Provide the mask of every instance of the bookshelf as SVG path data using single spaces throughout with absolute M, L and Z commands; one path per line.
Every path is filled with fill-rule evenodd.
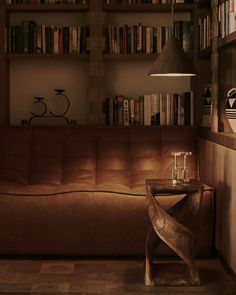
M 84 77 L 89 59 L 89 54 L 84 52 L 56 53 L 32 53 L 11 52 L 5 53 L 4 45 L 1 48 L 1 60 L 4 67 L 0 72 L 0 76 L 5 80 L 3 88 L 3 96 L 6 100 L 2 113 L 1 120 L 1 124 L 20 124 L 21 120 L 29 117 L 32 110 L 35 111 L 34 106 L 34 96 L 42 96 L 46 98 L 49 106 L 52 110 L 60 112 L 64 107 L 62 101 L 56 101 L 54 94 L 54 88 L 65 88 L 66 92 L 70 98 L 74 108 L 71 108 L 71 119 L 80 116 L 84 122 L 86 121 L 87 103 L 86 96 L 88 85 L 87 77 Z M 4 18 L 1 25 L 1 37 L 4 43 L 4 28 L 8 26 L 20 26 L 22 21 L 35 21 L 37 25 L 53 26 L 59 28 L 66 26 L 86 26 L 86 17 L 89 10 L 89 4 L 9 4 L 1 3 L 1 14 Z M 79 85 L 77 79 L 80 79 L 82 85 Z M 82 100 L 78 100 L 78 96 L 85 98 Z M 26 87 L 21 86 L 26 84 Z M 29 90 L 27 94 L 27 87 Z
M 89 10 L 89 4 L 71 4 L 67 3 L 69 4 L 7 4 L 5 5 L 5 9 L 7 13 L 16 13 L 25 12 L 32 13 L 43 12 L 47 13 L 66 12 L 85 12 Z
M 153 4 L 108 4 L 104 3 L 104 11 L 111 13 L 112 12 L 128 13 L 133 12 L 133 13 L 138 12 L 144 13 L 162 12 L 162 13 L 166 12 L 170 12 L 171 8 L 171 4 L 157 4 L 159 5 Z M 175 4 L 174 7 L 174 11 L 177 12 L 192 12 L 194 8 L 194 4 Z
M 236 44 L 236 31 L 232 33 L 225 37 L 226 38 L 219 39 L 218 44 L 218 48 L 220 49 L 224 47 L 233 46 Z
M 211 80 L 212 90 L 213 112 L 213 120 L 211 129 L 214 133 L 210 136 L 210 140 L 215 136 L 217 132 L 223 132 L 221 138 L 224 138 L 224 134 L 226 136 L 225 140 L 227 144 L 233 147 L 235 145 L 229 141 L 228 136 L 232 131 L 225 114 L 225 103 L 227 95 L 227 92 L 230 88 L 235 87 L 236 72 L 233 65 L 234 65 L 236 56 L 235 52 L 236 36 L 236 32 L 229 33 L 229 26 L 226 30 L 225 24 L 223 27 L 223 35 L 227 35 L 222 38 L 221 36 L 222 32 L 222 26 L 219 21 L 219 16 L 220 12 L 219 5 L 217 0 L 213 0 L 211 3 L 211 12 L 212 16 L 211 29 L 211 47 L 200 51 L 198 55 L 199 58 L 211 58 Z M 210 1 L 205 1 L 203 0 L 198 3 L 199 8 L 207 9 L 210 5 Z M 210 134 L 203 132 L 205 137 Z M 224 23 L 229 25 L 229 21 Z M 222 139 L 219 143 L 222 144 Z M 232 141 L 234 137 L 230 139 Z M 226 17 L 226 13 L 224 17 Z
M 88 54 L 76 54 L 72 53 L 66 54 L 49 54 L 45 53 L 43 54 L 39 53 L 35 54 L 25 53 L 14 53 L 10 54 L 6 54 L 6 58 L 7 60 L 18 59 L 73 59 L 87 61 L 89 60 Z
M 225 113 L 225 106 L 227 95 L 228 90 L 235 86 L 236 76 L 236 71 L 234 66 L 236 58 L 235 46 L 236 44 L 235 18 L 236 13 L 236 9 L 233 5 L 232 7 L 228 6 L 229 11 L 227 11 L 227 7 L 224 3 L 220 2 L 219 4 L 213 0 L 212 11 L 218 11 L 218 14 L 215 20 L 217 22 L 218 30 L 218 38 L 217 42 L 215 46 L 218 51 L 218 62 L 219 66 L 218 77 L 218 101 L 219 123 L 219 131 L 225 133 L 232 132 L 232 131 Z M 234 11 L 230 10 L 230 9 L 234 8 Z M 224 19 L 224 21 L 221 20 Z
M 116 69 L 122 67 L 129 68 L 129 63 L 136 69 L 141 66 L 140 76 L 145 76 L 143 83 L 137 79 L 137 84 L 144 85 L 143 95 L 153 85 L 157 83 L 156 79 L 147 80 L 145 69 L 149 69 L 157 54 L 134 53 L 130 54 L 122 54 L 104 53 L 105 48 L 104 27 L 108 25 L 110 20 L 116 18 L 117 14 L 121 19 L 121 23 L 126 23 L 122 19 L 126 15 L 135 17 L 136 15 L 144 17 L 151 15 L 162 19 L 169 18 L 171 8 L 170 4 L 107 4 L 102 0 L 91 0 L 86 4 L 5 4 L 3 0 L 0 5 L 1 38 L 0 59 L 3 66 L 0 70 L 0 84 L 4 98 L 1 102 L 1 111 L 0 124 L 9 124 L 10 120 L 10 92 L 12 96 L 12 89 L 16 82 L 12 83 L 12 69 L 19 67 L 23 68 L 24 63 L 29 67 L 31 63 L 40 66 L 52 63 L 52 67 L 56 67 L 57 63 L 69 64 L 77 63 L 78 67 L 83 67 L 82 70 L 86 77 L 81 84 L 86 84 L 87 89 L 84 90 L 85 100 L 83 113 L 88 113 L 87 124 L 96 125 L 103 124 L 104 120 L 103 108 L 103 104 L 110 86 L 111 79 L 113 85 L 116 78 L 114 73 Z M 42 53 L 33 54 L 11 53 L 5 54 L 3 46 L 4 42 L 4 28 L 16 17 L 24 19 L 26 14 L 32 19 L 40 17 L 37 15 L 49 15 L 50 18 L 60 18 L 65 15 L 73 15 L 78 13 L 78 19 L 82 15 L 85 20 L 84 23 L 89 29 L 89 36 L 87 39 L 87 45 L 88 53 L 76 54 L 40 54 Z M 174 4 L 175 18 L 180 14 L 179 20 L 184 15 L 195 22 L 196 6 L 196 2 L 192 4 Z M 185 80 L 183 83 L 183 89 L 188 85 L 194 89 L 199 88 L 197 84 Z M 197 105 L 196 110 L 196 123 L 199 124 L 199 105 L 196 98 Z M 179 80 L 173 84 L 173 87 L 179 86 Z M 136 88 L 134 82 L 131 87 Z M 194 52 L 194 60 L 197 56 Z M 162 80 L 160 80 L 159 84 L 162 85 Z M 43 72 L 42 67 L 39 71 Z M 196 52 L 196 43 L 194 51 Z M 160 93 L 164 91 L 161 88 Z
M 104 60 L 139 60 L 150 60 L 154 62 L 154 61 L 157 57 L 157 54 L 152 53 L 148 54 L 142 53 L 124 53 L 120 54 L 110 53 L 105 53 L 104 56 Z

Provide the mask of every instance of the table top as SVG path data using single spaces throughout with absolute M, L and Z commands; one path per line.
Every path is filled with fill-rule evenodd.
M 188 182 L 184 183 L 173 184 L 171 179 L 146 179 L 145 184 L 146 182 L 147 191 L 153 193 L 151 194 L 164 193 L 162 194 L 171 193 L 181 193 L 193 192 L 202 191 L 203 189 L 203 184 L 198 180 L 192 179 Z

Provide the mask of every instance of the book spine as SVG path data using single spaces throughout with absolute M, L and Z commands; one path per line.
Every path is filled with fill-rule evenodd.
M 166 97 L 167 97 L 165 93 L 161 93 L 163 94 L 160 94 L 160 125 L 166 125 Z
M 21 52 L 24 53 L 29 53 L 29 21 L 22 21 L 21 24 L 21 46 L 22 44 Z
M 134 103 L 134 99 L 132 99 L 134 98 L 130 99 L 129 103 L 130 115 L 130 125 L 134 125 L 135 123 L 135 118 Z
M 140 101 L 136 99 L 135 101 L 134 99 L 134 119 L 135 125 L 140 125 Z
M 139 111 L 140 125 L 144 125 L 144 96 L 139 96 Z
M 182 94 L 178 94 L 178 125 L 184 125 L 184 95 Z
M 190 98 L 191 93 L 190 92 L 186 92 L 183 94 L 184 102 L 184 125 L 191 125 L 191 96 Z
M 124 119 L 123 117 L 124 126 L 128 126 L 129 124 L 129 100 L 126 98 L 124 98 L 123 103 L 123 113 Z
M 167 93 L 166 98 L 166 125 L 171 125 L 171 94 L 169 93 Z
M 124 96 L 120 95 L 119 95 L 117 96 L 116 96 L 118 111 L 118 125 L 120 126 L 124 125 L 124 101 L 123 103 L 124 99 Z
M 195 104 L 194 91 L 190 91 L 190 124 L 192 127 L 195 123 Z
M 144 125 L 151 125 L 151 96 L 149 94 L 145 94 L 144 97 Z

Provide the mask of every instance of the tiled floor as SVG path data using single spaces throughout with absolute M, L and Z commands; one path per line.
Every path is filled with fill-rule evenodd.
M 138 295 L 145 294 L 152 295 L 156 294 L 161 295 L 191 295 L 195 294 L 204 295 L 236 295 L 236 285 L 225 272 L 221 264 L 216 260 L 198 260 L 198 265 L 201 277 L 202 285 L 198 287 L 145 287 L 143 281 L 143 260 L 115 259 L 96 259 L 58 260 L 20 259 L 0 259 L 0 294 L 22 294 L 51 295 L 59 294 L 63 295 L 67 294 L 72 295 L 99 295 L 103 294 L 108 295 Z M 159 261 L 160 269 L 164 266 L 167 261 Z M 179 261 L 169 261 L 174 265 L 179 265 Z

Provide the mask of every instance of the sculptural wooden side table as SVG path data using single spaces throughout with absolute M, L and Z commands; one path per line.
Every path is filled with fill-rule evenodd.
M 167 285 L 200 285 L 200 280 L 195 258 L 195 249 L 196 237 L 186 226 L 197 212 L 199 210 L 202 198 L 203 186 L 198 180 L 190 180 L 190 182 L 173 185 L 171 180 L 153 180 L 146 180 L 147 196 L 147 202 L 148 212 L 152 225 L 148 233 L 146 243 L 146 249 L 145 272 L 144 278 L 146 286 Z M 153 264 L 155 249 L 163 241 L 187 264 L 189 275 L 184 279 L 179 279 L 173 283 L 170 279 L 164 280 L 158 281 L 154 274 L 154 264 Z M 166 210 L 159 204 L 159 199 L 165 195 L 177 195 L 180 194 L 184 194 L 182 198 L 170 208 Z

